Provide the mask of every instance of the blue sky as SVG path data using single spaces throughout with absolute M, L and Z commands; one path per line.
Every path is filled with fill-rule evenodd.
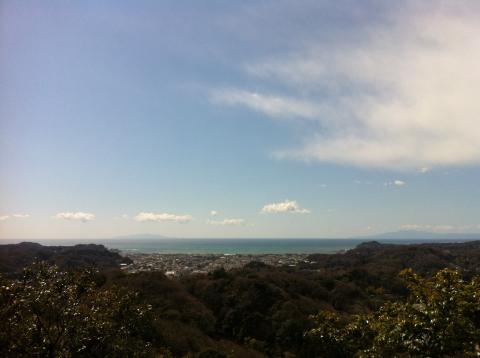
M 344 237 L 405 229 L 445 232 L 480 232 L 480 100 L 480 73 L 479 4 L 475 1 L 427 1 L 423 2 L 345 1 L 189 1 L 7 1 L 0 3 L 0 238 L 99 238 L 146 232 L 177 237 Z

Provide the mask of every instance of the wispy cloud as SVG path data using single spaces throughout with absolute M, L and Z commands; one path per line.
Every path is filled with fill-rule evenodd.
M 480 9 L 471 2 L 439 2 L 427 11 L 412 7 L 411 11 L 398 11 L 398 17 L 377 25 L 360 39 L 356 36 L 343 36 L 332 42 L 298 39 L 304 47 L 280 56 L 254 61 L 246 66 L 246 72 L 256 80 L 263 81 L 261 88 L 271 88 L 267 91 L 260 92 L 234 88 L 215 92 L 211 97 L 214 102 L 226 105 L 244 106 L 274 118 L 296 118 L 319 122 L 318 127 L 314 134 L 307 137 L 302 148 L 279 150 L 277 156 L 348 164 L 363 167 L 376 167 L 400 170 L 415 170 L 440 166 L 468 165 L 480 162 L 480 102 L 476 96 L 480 91 L 480 72 L 477 67 L 480 60 L 479 20 Z M 275 93 L 276 83 L 280 94 Z
M 393 186 L 402 187 L 406 185 L 407 183 L 405 181 L 401 180 L 396 180 L 389 182 L 385 182 L 384 185 L 387 186 Z
M 190 215 L 179 215 L 168 213 L 161 213 L 145 212 L 141 212 L 135 216 L 133 220 L 140 222 L 169 222 L 186 223 L 192 221 L 193 217 Z
M 207 223 L 211 225 L 218 226 L 242 226 L 246 224 L 246 223 L 244 219 L 236 218 L 227 219 L 229 218 L 222 220 L 207 220 Z
M 352 181 L 354 182 L 354 183 L 358 185 L 370 185 L 375 184 L 372 181 L 368 180 L 362 180 L 364 181 L 357 179 Z
M 79 212 L 59 212 L 61 213 L 57 213 L 54 217 L 55 219 L 70 220 L 76 220 L 80 221 L 84 223 L 95 219 L 95 215 L 93 213 Z
M 19 218 L 21 219 L 28 218 L 31 216 L 28 214 L 13 214 L 12 217 L 15 218 Z
M 323 108 L 309 101 L 305 101 L 267 94 L 263 94 L 241 90 L 233 89 L 223 89 L 212 92 L 211 97 L 212 102 L 227 105 L 243 105 L 255 110 L 259 111 L 274 118 L 300 118 L 314 120 L 318 119 L 321 115 L 325 113 L 326 108 Z
M 219 212 L 215 210 L 211 210 L 213 211 L 210 211 L 210 216 L 213 216 L 214 217 L 219 215 Z
M 310 210 L 299 207 L 299 206 L 296 201 L 284 200 L 286 201 L 282 202 L 267 204 L 261 209 L 261 213 L 265 214 L 282 213 L 291 213 L 306 214 L 310 213 Z
M 6 215 L 0 216 L 0 221 L 4 221 L 12 219 L 25 219 L 30 217 L 30 215 L 28 214 L 14 214 L 10 215 Z

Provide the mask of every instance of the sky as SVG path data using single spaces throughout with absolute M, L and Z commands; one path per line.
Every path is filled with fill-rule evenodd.
M 297 0 L 237 1 L 28 1 L 3 0 L 0 4 L 0 239 L 102 238 L 145 233 L 184 238 L 341 238 L 408 229 L 441 232 L 480 232 L 480 35 L 480 3 L 476 1 L 301 1 Z

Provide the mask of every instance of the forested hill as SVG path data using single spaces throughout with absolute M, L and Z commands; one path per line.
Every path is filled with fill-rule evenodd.
M 0 273 L 9 274 L 13 274 L 21 272 L 23 268 L 37 261 L 44 261 L 58 266 L 63 269 L 80 268 L 94 266 L 98 268 L 113 268 L 118 267 L 120 263 L 130 263 L 131 260 L 107 249 L 103 245 L 85 244 L 70 246 L 44 246 L 38 243 L 26 242 L 16 244 L 0 245 Z
M 78 357 L 108 356 L 224 358 L 229 357 L 388 357 L 476 357 L 480 334 L 480 241 L 450 244 L 391 245 L 369 242 L 343 253 L 327 255 L 311 254 L 304 264 L 294 267 L 274 267 L 257 262 L 229 271 L 219 270 L 206 274 L 187 275 L 172 279 L 159 272 L 141 272 L 130 274 L 112 268 L 118 266 L 123 258 L 101 246 L 46 247 L 28 243 L 0 246 L 0 261 L 2 270 L 14 270 L 40 259 L 68 268 L 96 265 L 109 269 L 90 278 L 81 272 L 65 274 L 54 267 L 33 267 L 33 273 L 21 280 L 8 278 L 0 282 L 0 325 L 0 355 L 7 357 L 45 356 L 46 349 L 53 352 L 51 356 L 62 356 L 84 349 Z M 44 332 L 37 322 L 38 317 L 52 329 Z M 413 268 L 427 279 L 418 276 L 405 268 Z M 51 332 L 62 332 L 51 343 Z
M 458 243 L 443 243 L 411 244 L 405 245 L 380 243 L 375 241 L 371 241 L 360 244 L 356 248 L 340 254 L 329 255 L 325 254 L 313 254 L 309 256 L 309 260 L 315 262 L 303 267 L 322 269 L 326 269 L 330 271 L 345 270 L 362 270 L 374 274 L 394 275 L 406 268 L 411 268 L 423 275 L 428 275 L 434 273 L 440 269 L 447 268 L 459 269 L 473 274 L 480 272 L 480 241 L 470 241 Z

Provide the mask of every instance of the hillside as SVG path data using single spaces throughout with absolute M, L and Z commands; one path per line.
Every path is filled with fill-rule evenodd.
M 480 273 L 480 241 L 465 243 L 443 244 L 395 245 L 372 242 L 364 243 L 345 253 L 333 254 L 312 254 L 305 263 L 297 267 L 274 267 L 253 261 L 242 268 L 229 271 L 218 270 L 208 274 L 189 275 L 174 279 L 167 278 L 162 272 L 143 272 L 128 274 L 120 270 L 112 270 L 122 258 L 100 246 L 92 245 L 80 245 L 68 248 L 56 247 L 47 248 L 34 244 L 9 245 L 0 248 L 1 266 L 4 270 L 14 268 L 17 272 L 21 265 L 30 263 L 35 259 L 44 258 L 65 268 L 83 267 L 87 264 L 97 264 L 103 270 L 104 280 L 97 280 L 101 290 L 112 290 L 116 288 L 137 293 L 137 300 L 151 309 L 151 320 L 146 337 L 157 351 L 166 349 L 175 357 L 183 357 L 189 354 L 194 357 L 337 357 L 337 353 L 320 353 L 318 342 L 309 338 L 304 334 L 324 321 L 312 320 L 311 316 L 321 312 L 339 315 L 339 328 L 358 315 L 374 315 L 384 304 L 405 302 L 409 292 L 404 279 L 398 275 L 404 268 L 412 268 L 426 277 L 431 277 L 442 268 L 453 268 L 466 279 Z
M 17 244 L 0 245 L 0 273 L 9 274 L 19 273 L 25 267 L 37 261 L 44 261 L 58 266 L 63 269 L 88 267 L 93 266 L 103 269 L 110 268 L 117 268 L 122 263 L 131 263 L 130 259 L 123 257 L 117 253 L 106 249 L 103 245 L 85 244 L 70 246 L 44 246 L 37 243 L 25 242 Z

